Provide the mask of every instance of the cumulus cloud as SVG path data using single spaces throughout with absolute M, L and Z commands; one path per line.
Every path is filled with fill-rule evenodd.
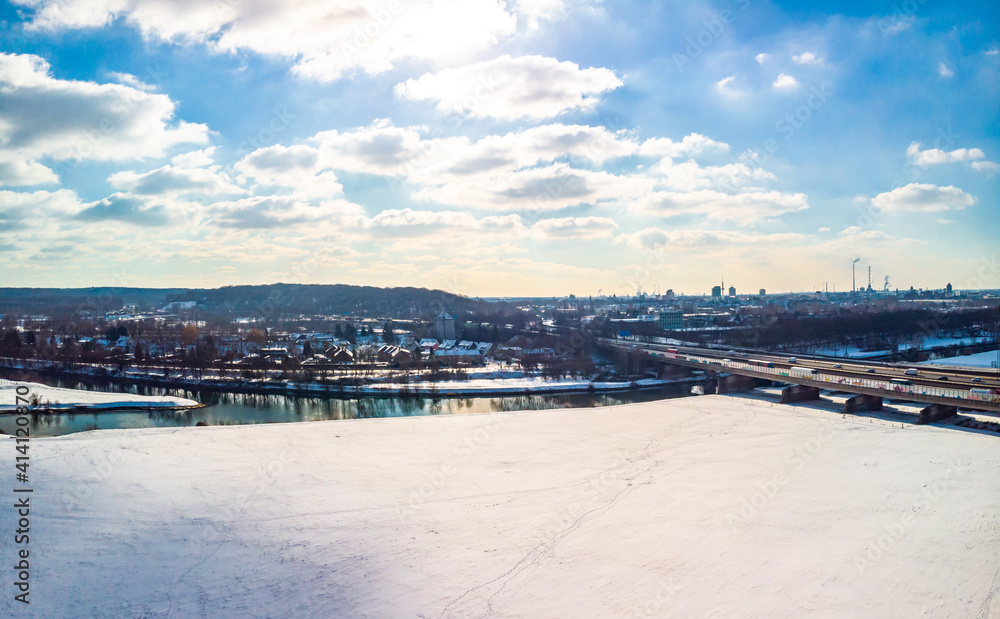
M 737 78 L 734 74 L 716 82 L 716 88 L 718 92 L 728 97 L 737 98 L 743 96 L 743 92 L 730 86 Z
M 753 191 L 734 194 L 729 194 L 711 190 L 701 190 L 684 193 L 672 192 L 655 192 L 639 202 L 640 208 L 650 215 L 661 217 L 672 217 L 684 215 L 701 215 L 711 219 L 737 222 L 748 224 L 809 208 L 807 195 L 801 193 L 787 194 L 775 191 Z
M 207 142 L 209 130 L 204 125 L 172 121 L 176 104 L 165 95 L 147 92 L 125 85 L 62 80 L 51 77 L 49 63 L 36 55 L 0 54 L 0 157 L 6 159 L 13 156 L 32 163 L 45 156 L 57 160 L 87 160 L 118 161 L 161 156 L 169 149 L 179 144 Z
M 674 163 L 669 159 L 665 159 L 651 169 L 652 173 L 658 175 L 662 185 L 680 191 L 689 191 L 711 188 L 729 190 L 744 186 L 750 181 L 775 180 L 775 175 L 759 167 L 752 167 L 742 163 L 736 163 L 717 166 L 701 166 L 692 159 L 681 163 Z
M 320 160 L 320 151 L 304 144 L 288 147 L 277 145 L 256 150 L 246 156 L 233 167 L 236 173 L 264 187 L 293 189 L 297 194 L 326 198 L 334 198 L 343 195 L 343 188 L 334 172 L 325 169 Z
M 0 231 L 17 230 L 38 226 L 46 222 L 50 218 L 63 219 L 76 213 L 80 207 L 80 202 L 77 193 L 67 190 L 24 192 L 0 190 Z
M 288 0 L 281 2 L 205 2 L 189 0 L 18 0 L 19 4 L 31 6 L 36 11 L 30 27 L 49 30 L 104 26 L 119 18 L 138 27 L 144 35 L 169 41 L 206 43 L 221 52 L 247 51 L 296 60 L 292 71 L 305 78 L 329 81 L 355 70 L 376 74 L 392 69 L 398 61 L 469 55 L 515 33 L 517 16 L 502 3 L 491 0 L 411 0 L 374 3 L 358 0 L 317 3 L 310 0 Z
M 708 151 L 727 152 L 731 146 L 722 142 L 718 142 L 700 134 L 693 133 L 683 138 L 680 142 L 675 142 L 668 138 L 652 138 L 644 142 L 641 146 L 638 154 L 645 156 L 667 157 L 671 158 L 696 157 Z
M 605 217 L 567 217 L 565 218 L 553 218 L 540 220 L 533 225 L 531 231 L 537 237 L 547 239 L 567 239 L 590 240 L 600 238 L 610 238 L 618 228 L 618 224 L 612 219 Z
M 771 87 L 778 90 L 793 90 L 799 87 L 800 84 L 795 77 L 782 73 L 776 78 Z
M 364 219 L 364 209 L 360 206 L 344 200 L 330 200 L 315 204 L 306 197 L 293 195 L 287 196 L 254 196 L 233 201 L 217 202 L 211 205 L 209 211 L 217 226 L 241 229 L 275 229 L 306 224 L 319 224 L 339 226 L 354 226 Z
M 813 52 L 804 52 L 804 53 L 792 56 L 792 60 L 797 64 L 804 65 L 815 65 L 822 64 L 823 59 Z
M 690 230 L 666 230 L 656 227 L 651 227 L 632 233 L 619 235 L 615 241 L 619 243 L 625 243 L 634 248 L 655 250 L 665 247 L 677 247 L 686 249 L 708 249 L 720 247 L 753 247 L 786 246 L 804 241 L 809 237 L 805 235 L 794 233 L 766 234 L 731 231 L 694 229 Z
M 166 225 L 171 222 L 172 214 L 167 205 L 160 201 L 152 200 L 148 198 L 119 192 L 90 205 L 78 213 L 76 217 L 79 221 L 94 222 L 113 220 L 133 224 L 145 227 Z
M 188 194 L 197 194 L 203 196 L 211 196 L 227 194 L 243 194 L 246 190 L 234 184 L 226 173 L 222 172 L 221 166 L 211 164 L 211 156 L 214 149 L 206 149 L 175 156 L 169 164 L 148 172 L 121 171 L 110 176 L 108 180 L 112 187 L 136 195 L 159 196 L 169 196 L 173 197 Z
M 991 175 L 1000 172 L 1000 164 L 992 161 L 976 161 L 971 164 L 971 166 L 975 171 L 984 172 Z
M 763 65 L 766 60 L 770 58 L 770 55 L 766 53 L 760 53 L 755 56 L 755 59 L 758 64 Z
M 446 113 L 458 113 L 480 118 L 489 117 L 510 120 L 522 118 L 543 119 L 553 117 L 571 110 L 590 110 L 598 103 L 598 95 L 618 88 L 623 84 L 613 71 L 603 68 L 581 69 L 576 63 L 539 56 L 527 56 L 519 57 L 503 56 L 496 59 L 430 74 L 398 84 L 395 94 L 408 99 L 437 101 L 437 110 Z
M 964 209 L 975 204 L 977 199 L 960 189 L 953 186 L 941 187 L 929 184 L 913 183 L 878 195 L 872 200 L 872 204 L 887 212 L 933 212 Z
M 980 160 L 985 158 L 985 152 L 978 148 L 968 149 L 963 148 L 948 152 L 935 148 L 925 150 L 921 150 L 922 144 L 915 141 L 911 143 L 906 152 L 908 159 L 915 165 L 923 167 L 948 163 Z
M 954 71 L 949 68 L 944 62 L 938 64 L 938 72 L 939 76 L 946 79 L 950 78 L 954 76 Z
M 27 161 L 17 158 L 13 154 L 0 152 L 0 187 L 19 187 L 59 183 L 59 178 L 51 169 L 35 161 Z

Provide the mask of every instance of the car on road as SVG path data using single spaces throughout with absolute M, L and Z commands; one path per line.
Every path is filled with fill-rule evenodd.
M 873 368 L 869 368 L 868 370 L 867 368 L 867 373 L 876 373 L 876 370 Z
M 909 376 L 913 376 L 918 375 L 918 370 L 914 368 L 910 368 L 905 370 L 904 374 Z

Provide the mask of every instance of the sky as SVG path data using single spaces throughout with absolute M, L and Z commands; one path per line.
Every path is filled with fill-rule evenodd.
M 665 291 L 703 295 L 723 280 L 742 293 L 851 289 L 854 260 L 858 283 L 867 285 L 869 266 L 875 288 L 1000 288 L 1000 11 L 995 2 L 848 2 L 517 0 L 287 0 L 15 0 L 0 5 L 0 286 L 39 287 L 127 286 L 202 287 L 283 282 L 428 287 L 471 296 L 602 295 Z

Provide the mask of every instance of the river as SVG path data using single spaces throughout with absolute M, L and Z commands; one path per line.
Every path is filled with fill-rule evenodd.
M 202 391 L 129 384 L 109 380 L 60 377 L 18 371 L 5 377 L 65 388 L 144 395 L 166 395 L 191 399 L 206 404 L 204 408 L 176 411 L 151 411 L 145 410 L 92 413 L 66 413 L 32 414 L 31 419 L 31 436 L 56 436 L 85 431 L 110 429 L 254 424 L 477 413 L 610 406 L 689 396 L 691 386 L 681 385 L 659 389 L 601 394 L 572 394 L 493 397 L 430 398 L 426 397 L 375 397 L 329 398 Z M 15 427 L 15 416 L 1 415 L 0 430 L 11 435 Z

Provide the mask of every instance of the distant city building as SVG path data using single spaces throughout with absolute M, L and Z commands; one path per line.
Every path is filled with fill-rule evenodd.
M 763 297 L 766 296 L 766 289 L 762 288 L 759 292 L 759 296 Z
M 946 287 L 946 292 L 949 296 L 950 295 L 953 293 L 953 287 L 951 283 L 948 283 Z
M 712 289 L 712 297 L 715 298 L 721 299 L 722 297 L 722 287 L 720 286 L 714 286 Z
M 436 338 L 440 341 L 452 340 L 456 339 L 455 324 L 455 318 L 443 311 L 435 318 L 435 332 Z
M 737 291 L 735 287 L 732 285 L 729 289 L 729 297 L 733 297 L 737 296 Z
M 684 316 L 682 311 L 676 310 L 667 310 L 659 313 L 659 321 L 660 327 L 666 330 L 678 330 L 684 328 Z

